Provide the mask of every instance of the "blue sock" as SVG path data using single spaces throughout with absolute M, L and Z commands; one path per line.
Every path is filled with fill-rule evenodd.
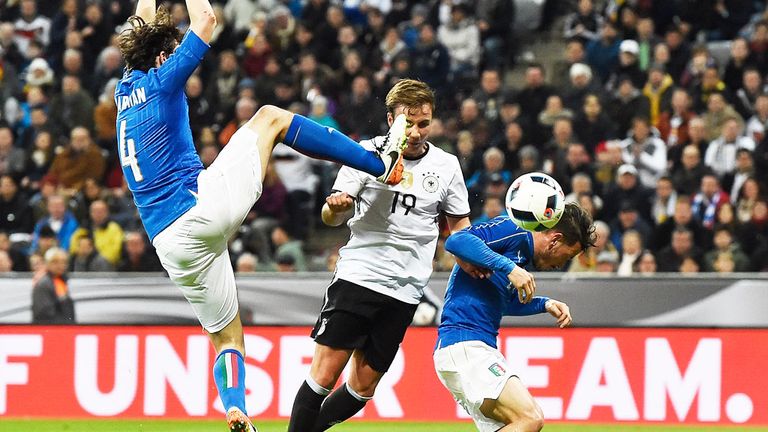
M 343 164 L 355 169 L 363 171 L 377 177 L 384 173 L 384 164 L 375 152 L 367 150 L 363 147 L 345 135 L 331 128 L 326 127 L 295 113 L 283 143 L 310 157 L 329 160 Z
M 214 380 L 224 407 L 225 412 L 234 406 L 238 408 L 247 415 L 245 407 L 245 368 L 243 356 L 239 351 L 232 349 L 225 349 L 217 357 L 214 364 L 213 371 Z

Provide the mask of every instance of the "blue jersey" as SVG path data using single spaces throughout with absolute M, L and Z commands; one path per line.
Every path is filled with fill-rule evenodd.
M 533 239 L 531 233 L 518 227 L 507 217 L 503 216 L 470 227 L 450 236 L 446 243 L 446 249 L 458 257 L 473 264 L 494 270 L 492 276 L 487 279 L 475 279 L 455 265 L 449 279 L 441 321 L 438 331 L 438 347 L 445 347 L 462 341 L 477 340 L 495 348 L 501 320 L 504 315 L 530 315 L 545 312 L 546 297 L 536 297 L 528 304 L 519 303 L 516 289 L 511 289 L 507 275 L 518 265 L 528 270 L 533 267 Z
M 196 204 L 197 177 L 203 167 L 195 148 L 189 123 L 188 105 L 184 91 L 187 80 L 200 63 L 209 46 L 190 30 L 175 50 L 161 66 L 147 71 L 129 70 L 117 84 L 115 95 L 118 113 L 117 117 L 118 151 L 125 179 L 132 193 L 145 229 L 151 239 Z

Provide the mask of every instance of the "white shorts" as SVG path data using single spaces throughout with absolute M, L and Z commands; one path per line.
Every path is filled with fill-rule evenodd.
M 433 357 L 436 372 L 441 382 L 451 393 L 455 399 L 473 419 L 479 431 L 484 432 L 495 432 L 506 425 L 481 414 L 480 407 L 485 399 L 497 399 L 501 393 L 506 383 L 513 375 L 501 352 L 479 341 L 464 341 L 436 350 Z
M 234 274 L 228 251 L 228 240 L 238 229 L 262 191 L 261 161 L 256 143 L 258 135 L 251 129 L 243 127 L 236 132 L 209 168 L 201 171 L 198 177 L 197 204 L 180 217 L 155 237 L 153 243 L 162 264 L 172 280 L 181 290 L 192 306 L 202 326 L 210 333 L 218 332 L 233 320 L 238 311 L 238 305 Z

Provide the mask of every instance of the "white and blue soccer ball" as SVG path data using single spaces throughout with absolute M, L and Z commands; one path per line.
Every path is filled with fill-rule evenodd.
M 547 174 L 536 172 L 521 175 L 513 181 L 506 195 L 505 204 L 508 215 L 517 226 L 529 231 L 543 231 L 554 227 L 559 221 L 562 216 L 565 205 L 564 193 L 559 183 Z

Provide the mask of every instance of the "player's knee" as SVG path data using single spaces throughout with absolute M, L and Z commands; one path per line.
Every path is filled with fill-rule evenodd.
M 340 375 L 341 371 L 337 371 L 330 368 L 320 368 L 312 373 L 312 379 L 320 386 L 328 389 L 332 389 L 336 383 Z
M 257 125 L 261 127 L 271 127 L 280 128 L 287 127 L 290 123 L 293 114 L 287 111 L 273 105 L 265 105 L 261 107 L 247 123 L 249 128 L 256 129 Z
M 360 396 L 366 398 L 372 398 L 374 395 L 376 387 L 378 381 L 374 382 L 360 382 L 359 380 L 353 383 L 349 382 L 350 386 L 355 393 Z
M 520 422 L 522 427 L 521 430 L 528 432 L 537 432 L 542 430 L 544 426 L 544 418 L 543 413 L 540 408 L 537 406 L 532 409 L 527 410 L 523 415 Z

